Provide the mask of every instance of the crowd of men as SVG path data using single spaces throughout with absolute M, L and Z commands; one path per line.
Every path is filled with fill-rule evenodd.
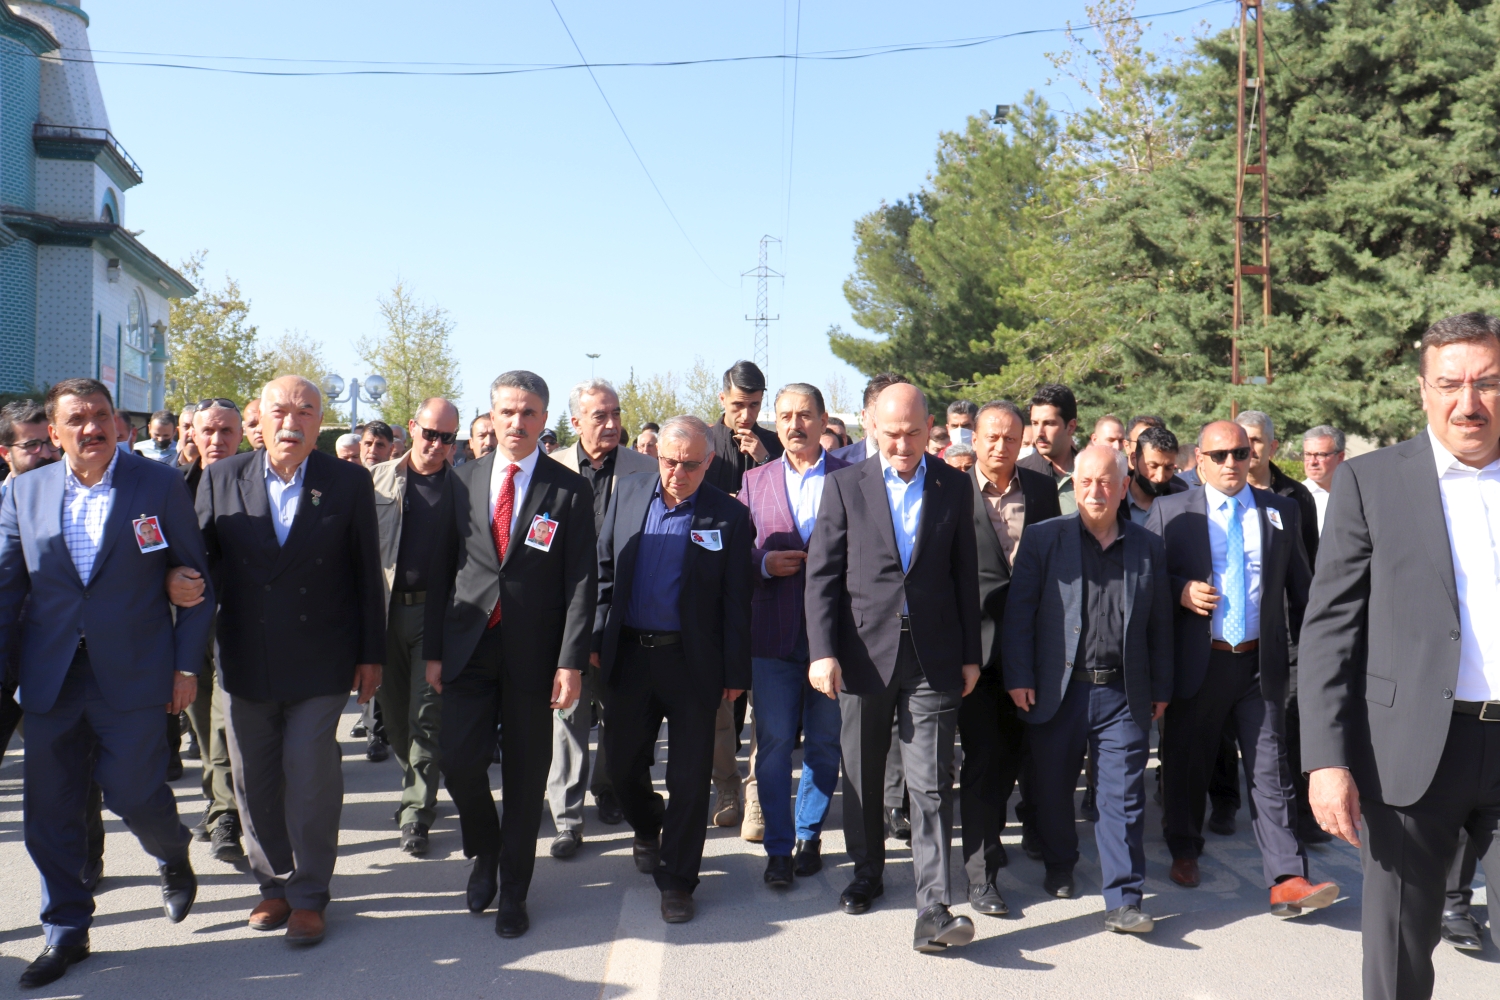
M 22 974 L 23 987 L 49 984 L 85 957 L 102 857 L 102 801 L 159 861 L 165 915 L 182 921 L 197 892 L 187 845 L 196 834 L 225 862 L 245 857 L 262 893 L 248 925 L 305 946 L 324 940 L 344 789 L 336 732 L 351 691 L 380 714 L 366 717 L 372 759 L 388 745 L 401 767 L 401 799 L 392 819 L 406 854 L 427 854 L 441 780 L 458 811 L 472 913 L 495 906 L 498 935 L 522 936 L 544 807 L 556 826 L 550 856 L 570 859 L 583 844 L 589 796 L 600 824 L 630 824 L 633 867 L 655 881 L 665 922 L 692 920 L 708 819 L 764 846 L 766 886 L 781 890 L 822 870 L 822 832 L 842 773 L 844 846 L 854 869 L 838 905 L 859 915 L 883 896 L 887 836 L 909 841 L 916 886 L 915 949 L 935 953 L 971 942 L 977 916 L 1009 912 L 997 883 L 1012 796 L 1024 853 L 1042 862 L 1047 893 L 1077 896 L 1078 812 L 1094 826 L 1108 931 L 1146 933 L 1144 836 L 1148 757 L 1157 738 L 1157 788 L 1173 883 L 1198 887 L 1206 833 L 1233 834 L 1243 779 L 1271 912 L 1288 918 L 1333 904 L 1339 886 L 1311 879 L 1307 846 L 1339 837 L 1363 849 L 1365 996 L 1429 997 L 1435 944 L 1482 946 L 1466 892 L 1481 859 L 1493 885 L 1500 869 L 1500 617 L 1484 612 L 1500 594 L 1500 319 L 1468 313 L 1438 322 L 1422 338 L 1420 387 L 1429 427 L 1415 438 L 1345 463 L 1344 433 L 1322 425 L 1301 434 L 1305 484 L 1283 473 L 1274 418 L 1256 410 L 1202 425 L 1188 447 L 1158 416 L 1101 417 L 1083 443 L 1072 391 L 1044 384 L 1027 403 L 954 401 L 938 425 L 922 392 L 894 372 L 869 381 L 855 441 L 812 384 L 788 383 L 768 401 L 760 369 L 742 361 L 725 372 L 718 422 L 678 415 L 626 438 L 618 392 L 600 378 L 574 386 L 566 405 L 577 443 L 557 448 L 546 382 L 526 370 L 499 375 L 464 447 L 453 402 L 429 398 L 403 429 L 373 420 L 319 452 L 324 399 L 309 380 L 279 377 L 245 407 L 223 398 L 153 415 L 139 444 L 101 382 L 72 378 L 0 413 L 0 643 L 7 661 L 3 740 L 25 713 L 25 842 L 42 876 L 45 950 Z M 185 712 L 201 752 L 207 812 L 192 832 L 181 823 L 168 782 L 177 713 Z M 668 725 L 665 799 L 649 778 L 663 721 Z M 951 875 L 956 780 L 964 891 Z M 748 777 L 735 760 L 747 716 L 752 720 Z M 497 812 L 488 768 L 500 762 L 503 808 Z

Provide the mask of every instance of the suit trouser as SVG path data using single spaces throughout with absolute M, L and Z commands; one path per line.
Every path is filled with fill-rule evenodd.
M 1469 916 L 1473 892 L 1472 884 L 1478 865 L 1478 858 L 1474 843 L 1465 830 L 1461 830 L 1457 849 L 1453 863 L 1449 871 L 1445 894 L 1444 912 Z M 1492 920 L 1492 937 L 1500 933 L 1500 921 Z
M 603 735 L 606 728 L 605 691 L 600 681 L 598 668 L 590 666 L 582 672 L 580 697 L 573 707 L 553 714 L 552 760 L 547 780 L 546 796 L 557 831 L 582 830 L 585 790 L 592 793 L 597 801 L 612 792 L 607 770 L 607 757 Z M 596 708 L 599 727 L 598 749 L 591 769 L 589 755 L 591 720 Z
M 505 898 L 525 900 L 532 877 L 551 751 L 550 671 L 544 688 L 520 683 L 504 663 L 501 642 L 503 623 L 485 631 L 466 666 L 450 681 L 443 683 L 440 743 L 441 770 L 450 795 L 458 809 L 465 857 L 499 856 L 499 890 Z M 503 819 L 497 813 L 488 775 L 495 747 L 497 720 L 500 730 Z
M 441 696 L 428 684 L 422 650 L 425 608 L 422 604 L 408 605 L 392 600 L 387 621 L 387 654 L 378 695 L 387 739 L 402 771 L 402 795 L 397 825 L 417 823 L 430 828 L 435 819 L 440 772 L 439 736 L 442 712 Z
M 845 801 L 843 810 L 846 848 L 855 865 L 855 877 L 881 880 L 885 861 L 884 802 L 885 766 L 892 739 L 891 719 L 896 719 L 899 747 L 907 786 L 912 833 L 911 846 L 918 909 L 951 902 L 952 758 L 961 690 L 939 691 L 929 685 L 907 633 L 903 632 L 893 676 L 885 691 L 870 695 L 840 694 Z
M 908 807 L 907 787 L 902 764 L 899 736 L 896 723 L 893 721 L 891 733 L 890 747 L 884 767 L 882 799 L 885 810 L 898 809 L 905 811 Z
M 1096 804 L 1100 814 L 1093 830 L 1100 861 L 1105 909 L 1113 910 L 1125 905 L 1139 905 L 1143 894 L 1145 859 L 1143 842 L 1145 815 L 1144 773 L 1149 751 L 1148 733 L 1139 727 L 1130 712 L 1122 679 L 1103 686 L 1076 680 L 1070 684 L 1053 718 L 1031 726 L 1034 804 L 1044 863 L 1050 871 L 1072 871 L 1079 857 L 1077 824 L 1074 815 L 1074 792 L 1086 749 L 1096 762 L 1098 778 Z
M 349 695 L 340 693 L 287 702 L 252 700 L 225 692 L 225 717 L 236 794 L 250 867 L 265 899 L 282 898 L 294 908 L 322 911 L 330 901 L 330 885 L 336 863 L 344 786 L 336 729 Z
M 18 685 L 7 680 L 0 689 L 0 757 L 6 752 L 8 745 L 23 717 L 23 712 L 14 696 Z
M 974 690 L 961 701 L 956 721 L 963 752 L 959 784 L 959 809 L 962 822 L 961 839 L 966 875 L 971 886 L 995 881 L 1004 853 L 999 839 L 1006 823 L 1006 808 L 1019 774 L 1027 725 L 1021 720 L 996 668 L 983 670 Z
M 191 836 L 179 819 L 174 794 L 166 782 L 167 751 L 162 704 L 131 710 L 111 709 L 95 681 L 87 652 L 80 649 L 73 659 L 56 701 L 50 711 L 27 713 L 24 764 L 24 833 L 26 846 L 42 878 L 41 919 L 49 946 L 77 945 L 86 941 L 94 910 L 93 897 L 80 880 L 89 855 L 88 803 L 92 781 L 102 788 L 103 803 L 122 818 L 146 852 L 164 864 L 186 860 Z
M 621 636 L 609 695 L 613 721 L 605 735 L 612 781 L 626 820 L 639 840 L 653 840 L 660 834 L 661 862 L 654 876 L 658 889 L 693 891 L 698 883 L 706 829 L 719 707 L 727 702 L 705 703 L 682 644 L 648 648 Z M 668 727 L 666 778 L 667 800 L 653 790 L 649 773 L 663 719 Z
M 208 803 L 204 817 L 204 826 L 211 829 L 224 814 L 238 816 L 229 746 L 223 707 L 225 697 L 210 654 L 200 674 L 197 697 L 186 711 L 199 744 L 202 764 L 202 792 Z
M 1500 818 L 1500 723 L 1479 721 L 1476 717 L 1454 714 L 1451 721 L 1444 750 L 1427 793 L 1409 807 L 1394 807 L 1369 798 L 1360 800 L 1364 823 L 1361 851 L 1364 875 L 1362 910 L 1363 976 L 1365 1000 L 1421 1000 L 1432 995 L 1434 980 L 1432 954 L 1440 940 L 1440 923 L 1450 867 L 1458 853 L 1459 830 L 1466 832 L 1483 863 L 1488 887 L 1500 886 L 1500 851 L 1492 848 Z M 1500 944 L 1492 917 L 1491 936 Z
M 1247 786 L 1251 820 L 1262 859 L 1268 889 L 1279 877 L 1308 875 L 1305 849 L 1295 836 L 1296 814 L 1295 794 L 1285 752 L 1282 703 L 1269 701 L 1261 692 L 1257 650 L 1239 654 L 1212 649 L 1202 685 L 1192 697 L 1172 700 L 1166 711 L 1163 753 L 1164 832 L 1173 858 L 1198 858 L 1204 846 L 1202 830 L 1211 767 L 1218 752 L 1226 720 L 1232 720 L 1236 728 Z
M 767 856 L 791 857 L 797 840 L 818 840 L 838 782 L 841 721 L 838 703 L 812 687 L 808 678 L 809 661 L 756 657 L 751 660 L 756 698 L 754 720 L 757 745 L 752 766 L 764 819 L 764 848 Z M 795 811 L 791 804 L 792 757 L 799 727 L 803 734 L 802 771 L 797 790 Z

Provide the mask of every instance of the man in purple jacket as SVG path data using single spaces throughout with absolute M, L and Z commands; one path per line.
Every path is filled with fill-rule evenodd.
M 805 562 L 826 474 L 849 465 L 822 449 L 821 436 L 828 423 L 823 397 L 816 387 L 795 382 L 780 389 L 774 403 L 778 436 L 785 454 L 745 473 L 738 499 L 748 507 L 756 531 L 752 555 L 757 581 L 752 601 L 751 651 L 757 750 L 755 774 L 764 821 L 764 846 L 769 859 L 763 880 L 772 888 L 788 888 L 795 876 L 810 877 L 821 869 L 820 834 L 837 781 L 840 761 L 840 710 L 837 702 L 819 694 L 808 682 L 809 652 L 804 608 Z M 803 734 L 803 767 L 794 814 L 791 804 L 791 758 L 800 724 Z

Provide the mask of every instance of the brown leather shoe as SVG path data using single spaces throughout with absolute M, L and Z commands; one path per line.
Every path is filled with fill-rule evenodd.
M 263 899 L 252 911 L 247 924 L 251 929 L 265 932 L 277 929 L 286 924 L 292 910 L 286 900 L 281 898 Z
M 661 895 L 661 911 L 664 921 L 668 923 L 684 923 L 690 921 L 695 914 L 695 905 L 691 893 L 680 890 L 662 890 Z
M 305 909 L 293 909 L 287 924 L 286 940 L 288 944 L 298 946 L 309 946 L 318 944 L 323 940 L 325 932 L 325 921 L 321 911 Z
M 1173 861 L 1170 872 L 1170 877 L 1173 882 L 1183 887 L 1194 888 L 1200 886 L 1200 873 L 1197 858 L 1178 858 Z
M 1305 911 L 1327 907 L 1337 899 L 1339 891 L 1337 884 L 1330 882 L 1312 884 L 1302 877 L 1295 877 L 1284 880 L 1270 889 L 1270 910 L 1273 915 L 1288 917 L 1296 916 Z

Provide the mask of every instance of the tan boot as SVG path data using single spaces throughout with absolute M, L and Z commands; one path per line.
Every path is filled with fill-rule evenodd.
M 716 784 L 717 796 L 713 818 L 714 824 L 719 827 L 732 827 L 740 824 L 743 817 L 739 796 L 741 783 L 737 776 L 730 782 Z
M 740 835 L 743 840 L 754 843 L 762 843 L 764 836 L 764 819 L 758 796 L 758 784 L 753 777 L 744 783 L 744 810 L 745 814 Z

